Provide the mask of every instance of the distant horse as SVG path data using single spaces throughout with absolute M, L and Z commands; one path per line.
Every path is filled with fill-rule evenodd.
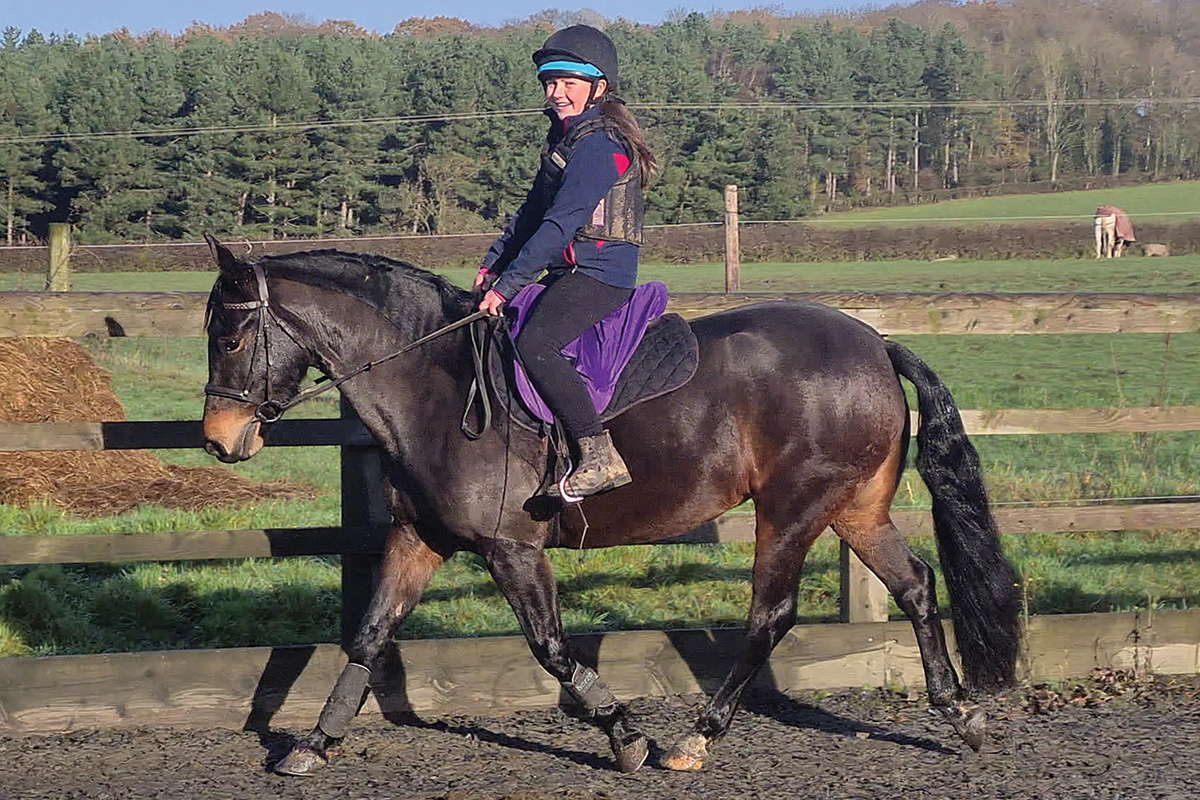
M 1126 244 L 1136 241 L 1131 223 L 1126 213 L 1118 207 L 1105 205 L 1096 208 L 1094 219 L 1095 258 L 1120 258 Z
M 935 374 L 910 351 L 839 311 L 813 303 L 766 303 L 718 313 L 691 322 L 701 353 L 698 371 L 683 388 L 633 407 L 609 424 L 634 480 L 631 485 L 584 500 L 581 507 L 553 506 L 555 514 L 533 515 L 526 509 L 547 468 L 547 440 L 498 414 L 474 441 L 461 433 L 461 412 L 474 373 L 472 337 L 465 327 L 440 335 L 401 357 L 387 358 L 474 311 L 473 296 L 429 272 L 386 258 L 326 250 L 275 256 L 247 264 L 210 238 L 219 271 L 208 303 L 209 373 L 203 421 L 206 451 L 227 463 L 249 459 L 263 447 L 265 430 L 293 400 L 310 365 L 336 380 L 376 362 L 339 387 L 383 451 L 386 493 L 394 520 L 383 555 L 380 580 L 342 671 L 312 732 L 274 767 L 283 774 L 308 774 L 326 762 L 327 750 L 344 739 L 368 688 L 371 668 L 442 562 L 460 549 L 478 553 L 511 606 L 537 660 L 608 736 L 620 770 L 635 771 L 648 756 L 648 740 L 594 670 L 575 661 L 563 629 L 547 547 L 609 547 L 664 539 L 695 528 L 750 498 L 756 506 L 756 549 L 746 648 L 693 727 L 663 758 L 663 767 L 698 770 L 711 743 L 727 732 L 743 691 L 796 620 L 799 571 L 814 540 L 829 525 L 885 584 L 916 630 L 930 701 L 973 749 L 981 745 L 987 721 L 961 685 L 947 653 L 931 568 L 909 548 L 889 517 L 910 438 L 908 407 L 898 374 L 915 384 L 920 414 L 917 467 L 931 491 L 939 554 L 949 589 L 966 688 L 986 692 L 1014 684 L 1019 640 L 1017 578 L 1001 551 L 977 459 L 950 394 Z

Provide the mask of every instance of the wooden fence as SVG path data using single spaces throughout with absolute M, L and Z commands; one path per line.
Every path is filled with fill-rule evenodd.
M 341 446 L 342 527 L 88 535 L 0 535 L 0 564 L 132 562 L 339 554 L 343 556 L 343 638 L 351 633 L 369 595 L 370 571 L 381 546 L 388 516 L 379 489 L 378 453 L 357 419 L 282 420 L 273 427 L 270 446 Z M 676 294 L 668 308 L 689 317 L 739 305 L 781 298 L 814 300 L 836 306 L 887 334 L 1183 333 L 1200 331 L 1200 294 L 982 294 L 790 293 L 786 294 Z M 4 293 L 0 295 L 0 336 L 130 336 L 183 337 L 200 335 L 206 297 L 204 293 Z M 1200 431 L 1200 407 L 1153 407 L 1147 408 L 962 410 L 964 422 L 971 435 Z M 186 448 L 202 446 L 200 422 L 128 422 L 0 423 L 0 451 Z M 1182 499 L 1088 507 L 997 509 L 996 517 L 1004 533 L 1200 528 L 1200 503 Z M 886 622 L 886 596 L 880 584 L 843 548 L 842 617 L 845 622 Z M 752 516 L 728 515 L 671 542 L 725 542 L 753 540 Z M 23 690 L 20 682 L 37 672 L 22 659 L 0 659 L 0 709 L 0 729 L 5 728 L 6 708 Z M 929 513 L 904 511 L 894 516 L 905 535 L 931 533 Z M 110 666 L 121 658 L 106 656 L 93 657 Z M 185 651 L 203 659 L 212 651 Z M 65 722 L 51 714 L 51 726 Z M 174 663 L 186 655 L 164 656 Z

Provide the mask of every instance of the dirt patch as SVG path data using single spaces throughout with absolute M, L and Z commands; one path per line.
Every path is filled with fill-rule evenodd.
M 647 766 L 630 776 L 613 771 L 602 733 L 556 709 L 523 712 L 506 716 L 413 719 L 397 726 L 374 717 L 354 727 L 342 753 L 319 775 L 302 779 L 277 777 L 266 769 L 293 741 L 288 733 L 166 729 L 102 731 L 0 740 L 0 795 L 9 800 L 160 798 L 416 798 L 454 800 L 650 800 L 694 798 L 825 798 L 874 800 L 895 797 L 949 800 L 968 798 L 1030 798 L 1185 799 L 1200 795 L 1200 678 L 1192 676 L 1143 682 L 1086 681 L 1063 687 L 1034 687 L 986 701 L 991 736 L 978 755 L 965 747 L 922 699 L 907 699 L 875 690 L 784 695 L 766 690 L 751 691 L 728 736 L 713 748 L 713 761 L 700 773 L 672 773 L 653 766 L 659 751 L 688 730 L 705 698 L 697 695 L 635 701 L 631 706 L 638 722 L 657 745 Z
M 314 488 L 287 482 L 254 483 L 224 468 L 190 468 L 164 464 L 147 451 L 39 452 L 0 452 L 0 502 L 24 507 L 43 502 L 80 517 L 101 517 L 125 512 L 142 505 L 195 510 L 216 505 L 230 505 L 273 499 L 309 498 L 315 496 Z M 93 363 L 84 349 L 69 339 L 39 338 L 0 338 L 0 370 L 8 377 L 5 391 L 0 394 L 0 422 L 124 421 L 124 410 L 112 389 L 110 376 Z

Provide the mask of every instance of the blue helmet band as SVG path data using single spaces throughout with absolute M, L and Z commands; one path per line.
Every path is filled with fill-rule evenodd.
M 569 75 L 578 76 L 593 80 L 605 77 L 603 72 L 592 64 L 586 62 L 565 61 L 550 61 L 539 66 L 537 73 L 539 78 L 546 77 L 552 77 L 556 75 Z

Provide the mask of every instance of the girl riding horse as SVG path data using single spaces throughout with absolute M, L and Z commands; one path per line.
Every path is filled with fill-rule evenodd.
M 489 250 L 474 284 L 477 290 L 487 290 L 478 308 L 493 314 L 546 270 L 546 286 L 524 323 L 516 345 L 528 377 L 568 436 L 575 467 L 550 490 L 570 502 L 629 483 L 631 477 L 592 403 L 583 380 L 561 351 L 567 344 L 629 300 L 636 283 L 643 219 L 643 185 L 657 166 L 633 117 L 613 94 L 618 82 L 617 50 L 607 35 L 588 25 L 575 25 L 554 33 L 533 56 L 544 90 L 551 124 L 542 153 L 541 168 L 524 204 Z

